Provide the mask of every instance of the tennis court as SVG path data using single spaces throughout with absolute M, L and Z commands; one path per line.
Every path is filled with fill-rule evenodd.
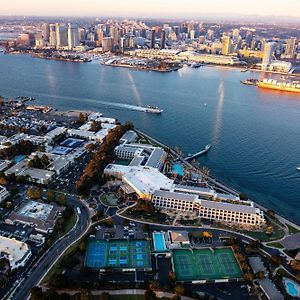
M 172 251 L 173 263 L 175 273 L 177 281 L 211 280 L 220 279 L 239 278 L 242 276 L 242 272 L 231 248 L 220 248 L 216 249 L 207 248 L 203 249 L 177 249 Z
M 93 238 L 89 240 L 85 260 L 85 266 L 92 268 L 105 269 L 105 268 L 116 269 L 151 269 L 150 246 L 149 242 L 145 240 L 108 240 L 101 240 Z

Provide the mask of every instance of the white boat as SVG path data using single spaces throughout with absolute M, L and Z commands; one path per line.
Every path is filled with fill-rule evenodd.
M 299 172 L 300 170 L 300 166 L 296 168 Z
M 150 113 L 160 114 L 164 111 L 158 108 L 159 107 L 148 106 L 147 106 L 145 111 L 149 113 Z

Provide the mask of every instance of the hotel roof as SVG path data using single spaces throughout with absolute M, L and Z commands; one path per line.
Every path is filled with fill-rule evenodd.
M 145 167 L 140 166 L 136 167 L 129 167 L 126 172 L 123 176 L 124 181 L 131 185 L 135 187 L 135 189 L 144 194 L 151 194 L 160 189 L 164 189 L 169 190 L 173 184 L 173 180 L 170 179 L 161 173 L 156 169 L 149 167 Z
M 257 210 L 256 208 L 251 206 L 245 205 L 234 204 L 222 202 L 213 201 L 205 200 L 201 200 L 203 199 L 199 200 L 201 204 L 201 206 L 209 208 L 217 209 L 227 211 L 237 212 L 249 214 L 256 214 Z
M 153 195 L 156 197 L 170 198 L 171 199 L 178 200 L 189 201 L 193 202 L 199 198 L 195 195 L 193 195 L 182 193 L 171 192 L 167 191 L 158 190 L 156 191 L 155 191 Z

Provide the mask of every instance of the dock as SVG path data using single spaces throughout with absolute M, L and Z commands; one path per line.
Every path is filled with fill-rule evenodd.
M 187 157 L 183 160 L 188 161 L 189 161 L 193 159 L 197 158 L 197 157 L 205 154 L 210 150 L 211 146 L 209 143 L 208 145 L 206 145 L 204 149 L 192 155 Z

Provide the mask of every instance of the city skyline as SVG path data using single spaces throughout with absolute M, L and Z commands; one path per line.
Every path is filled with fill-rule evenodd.
M 179 17 L 199 17 L 208 15 L 221 17 L 240 16 L 283 16 L 300 17 L 300 2 L 296 0 L 286 0 L 283 7 L 282 1 L 276 0 L 267 0 L 263 2 L 257 0 L 253 0 L 250 6 L 246 6 L 240 7 L 240 1 L 236 0 L 228 0 L 225 5 L 222 0 L 216 0 L 209 3 L 202 1 L 196 3 L 192 0 L 185 1 L 184 5 L 178 0 L 167 0 L 162 3 L 158 0 L 148 1 L 133 0 L 127 1 L 116 0 L 113 5 L 107 5 L 105 1 L 89 0 L 82 5 L 80 0 L 68 0 L 62 1 L 54 0 L 50 2 L 41 2 L 37 0 L 31 0 L 24 2 L 20 0 L 13 0 L 4 4 L 0 9 L 0 15 L 20 15 L 31 16 L 35 15 L 48 16 L 119 16 L 131 16 L 146 17 L 166 17 L 170 18 Z

